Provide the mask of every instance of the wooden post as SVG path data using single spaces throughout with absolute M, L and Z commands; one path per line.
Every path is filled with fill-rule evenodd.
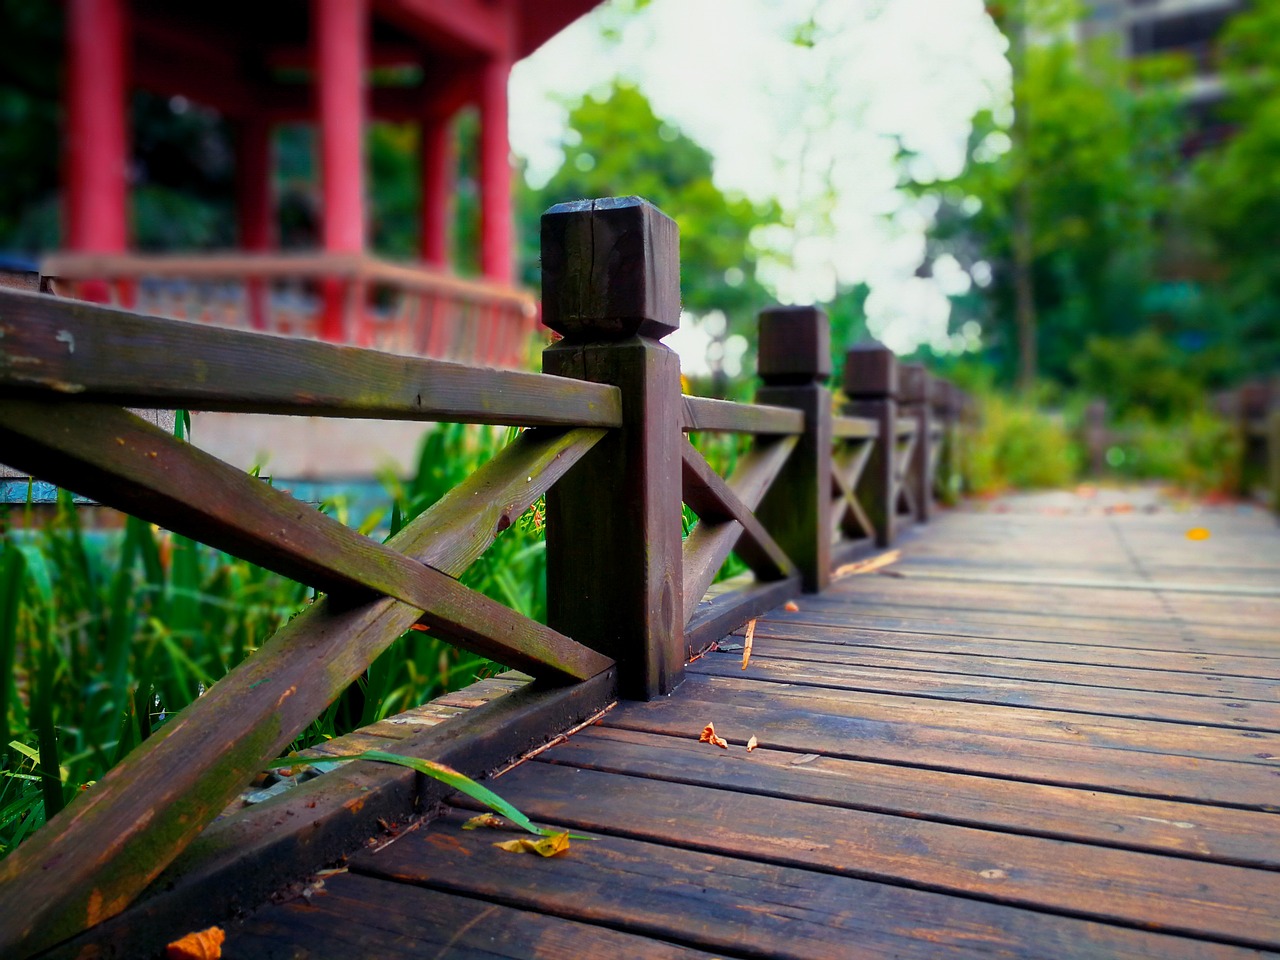
M 551 627 L 617 660 L 621 696 L 645 700 L 671 692 L 683 677 L 681 391 L 678 355 L 657 341 L 678 328 L 680 311 L 678 230 L 675 223 L 646 201 L 630 198 L 578 201 L 554 206 L 542 216 L 543 322 L 565 338 L 543 352 L 545 373 L 617 385 L 621 390 L 623 425 L 603 439 L 547 494 L 547 570 L 548 622 Z
M 1270 412 L 1267 424 L 1268 472 L 1269 506 L 1275 513 L 1280 514 L 1280 406 L 1276 406 Z
M 313 0 L 311 9 L 314 26 L 315 84 L 323 206 L 322 213 L 323 249 L 330 253 L 362 253 L 365 240 L 364 204 L 365 182 L 363 155 L 366 103 L 365 72 L 369 14 L 365 0 Z M 363 289 L 354 281 L 349 282 L 354 289 L 345 292 L 343 284 L 331 277 L 322 284 L 323 308 L 321 338 L 333 342 L 345 342 L 351 333 L 345 308 L 349 293 L 355 299 L 357 311 L 363 307 Z
M 1089 403 L 1085 411 L 1084 436 L 1090 474 L 1096 478 L 1104 475 L 1107 465 L 1106 457 L 1108 436 L 1106 427 L 1107 413 L 1107 405 L 1105 400 L 1098 399 Z
M 758 403 L 801 409 L 805 417 L 805 432 L 756 511 L 757 517 L 800 570 L 804 592 L 819 592 L 830 582 L 832 537 L 832 397 L 826 383 L 832 372 L 828 315 L 812 306 L 779 307 L 763 310 L 759 317 L 758 373 L 765 384 L 755 394 Z
M 896 538 L 897 514 L 896 439 L 898 379 L 898 363 L 892 351 L 878 343 L 870 342 L 854 346 L 846 354 L 844 390 L 850 401 L 844 409 L 851 415 L 870 418 L 878 422 L 879 434 L 859 483 L 859 499 L 876 531 L 876 545 L 882 547 L 890 546 Z
M 481 271 L 486 278 L 503 283 L 511 283 L 514 270 L 512 207 L 512 173 L 508 132 L 508 87 L 512 60 L 504 53 L 495 53 L 482 66 L 480 72 L 480 94 L 479 169 L 480 189 Z
M 456 161 L 453 139 L 453 128 L 449 118 L 433 112 L 423 117 L 420 128 L 421 204 L 421 254 L 424 262 L 441 267 L 449 266 L 450 226 L 452 222 Z
M 931 391 L 932 385 L 929 373 L 921 363 L 904 364 L 901 373 L 901 393 L 902 415 L 916 420 L 916 437 L 906 475 L 906 481 L 912 491 L 913 517 L 916 522 L 925 523 L 929 521 L 933 512 L 932 473 L 933 451 Z
M 957 474 L 957 446 L 958 442 L 957 427 L 957 391 L 953 384 L 944 380 L 935 380 L 933 394 L 933 406 L 935 415 L 943 426 L 934 484 L 935 495 L 941 503 L 950 505 L 955 503 L 958 491 Z

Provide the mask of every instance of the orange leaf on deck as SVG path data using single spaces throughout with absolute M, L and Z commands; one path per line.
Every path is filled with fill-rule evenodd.
M 749 753 L 758 747 L 758 741 L 756 736 L 752 735 L 747 742 L 746 748 Z
M 490 813 L 484 813 L 473 817 L 467 820 L 462 827 L 463 830 L 473 830 L 482 827 L 497 829 L 501 829 L 505 826 L 504 821 L 499 817 Z
M 784 605 L 784 609 L 788 612 L 798 612 L 800 608 L 794 601 L 789 601 Z
M 165 955 L 166 960 L 219 960 L 222 956 L 221 946 L 225 940 L 225 934 L 222 928 L 214 926 L 204 930 L 190 933 L 166 946 Z
M 708 723 L 700 735 L 699 742 L 707 742 L 725 749 L 729 749 L 727 741 L 717 735 L 715 731 L 713 723 Z
M 1196 527 L 1189 529 L 1186 533 L 1186 537 L 1191 540 L 1196 541 L 1201 541 L 1209 539 L 1211 534 L 1208 529 L 1201 527 Z
M 752 649 L 755 628 L 756 626 L 756 619 L 751 619 L 746 626 L 742 665 L 741 669 L 745 670 L 748 666 Z
M 892 550 L 872 558 L 842 565 L 833 572 L 833 579 L 839 579 L 849 575 L 870 573 L 892 564 L 899 560 L 901 555 L 901 550 Z
M 568 831 L 551 835 L 538 840 L 528 839 L 523 838 L 494 844 L 498 848 L 508 852 L 531 854 L 549 858 L 559 856 L 568 852 L 570 844 Z

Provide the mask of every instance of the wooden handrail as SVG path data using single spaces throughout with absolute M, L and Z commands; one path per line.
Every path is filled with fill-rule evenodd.
M 928 519 L 941 472 L 954 470 L 962 396 L 919 370 L 900 366 L 878 343 L 856 346 L 845 358 L 845 411 L 834 413 L 828 317 L 814 307 L 774 307 L 761 312 L 758 402 L 743 405 L 682 395 L 676 354 L 658 341 L 680 322 L 676 224 L 638 197 L 562 204 L 544 214 L 541 234 L 545 322 L 565 338 L 544 352 L 544 374 L 469 369 L 448 363 L 170 320 L 33 293 L 0 291 L 0 442 L 11 465 L 307 583 L 327 593 L 0 864 L 0 954 L 28 957 L 124 909 L 251 778 L 409 626 L 419 621 L 449 641 L 560 685 L 600 678 L 615 668 L 622 696 L 651 699 L 679 684 L 685 662 L 718 636 L 801 591 L 820 591 L 852 549 L 892 543 L 903 523 Z M 386 544 L 376 543 L 124 411 L 123 405 L 507 424 L 531 427 Z M 456 579 L 509 525 L 546 495 L 548 625 L 537 624 L 463 587 Z M 233 270 L 254 276 L 339 275 L 370 282 L 412 282 L 389 266 L 342 256 L 301 264 L 288 257 L 199 259 L 80 257 L 50 262 L 70 276 Z M 752 444 L 729 477 L 721 477 L 682 432 L 745 433 Z M 704 599 L 731 550 L 750 567 L 755 580 Z M 683 503 L 699 517 L 686 541 L 680 535 Z
M 0 288 L 0 320 L 4 333 L 0 365 L 0 396 L 33 398 L 52 395 L 83 401 L 199 410 L 540 426 L 547 425 L 616 427 L 622 422 L 618 388 L 537 374 L 468 367 L 443 361 L 391 355 L 371 350 L 138 315 L 115 308 Z

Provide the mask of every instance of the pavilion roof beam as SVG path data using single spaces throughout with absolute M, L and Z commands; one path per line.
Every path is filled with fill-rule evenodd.
M 501 53 L 510 50 L 512 42 L 513 19 L 509 4 L 487 4 L 474 0 L 452 0 L 448 3 L 439 3 L 434 0 L 375 0 L 375 12 L 405 32 L 437 45 L 443 42 L 456 48 L 462 46 L 483 54 Z

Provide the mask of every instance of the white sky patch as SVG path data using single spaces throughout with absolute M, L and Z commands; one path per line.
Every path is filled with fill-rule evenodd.
M 1003 54 L 1006 45 L 977 0 L 656 0 L 626 23 L 618 43 L 602 40 L 598 13 L 585 17 L 514 68 L 511 89 L 512 148 L 526 159 L 530 183 L 544 184 L 563 161 L 560 146 L 570 104 L 620 75 L 637 83 L 659 114 L 713 153 L 717 186 L 760 200 L 775 196 L 795 218 L 796 230 L 774 230 L 757 239 L 773 252 L 761 265 L 760 277 L 783 302 L 820 302 L 831 297 L 838 283 L 868 282 L 873 292 L 866 305 L 872 326 L 892 348 L 905 352 L 922 343 L 941 344 L 950 312 L 946 296 L 963 282 L 947 266 L 930 278 L 914 277 L 924 255 L 924 233 L 934 213 L 896 191 L 899 175 L 895 159 L 899 144 L 919 155 L 912 163 L 913 174 L 946 178 L 961 171 L 972 114 L 984 107 L 1002 107 L 1009 99 L 1009 68 Z M 820 40 L 812 50 L 790 43 L 790 34 L 811 14 L 818 20 Z

